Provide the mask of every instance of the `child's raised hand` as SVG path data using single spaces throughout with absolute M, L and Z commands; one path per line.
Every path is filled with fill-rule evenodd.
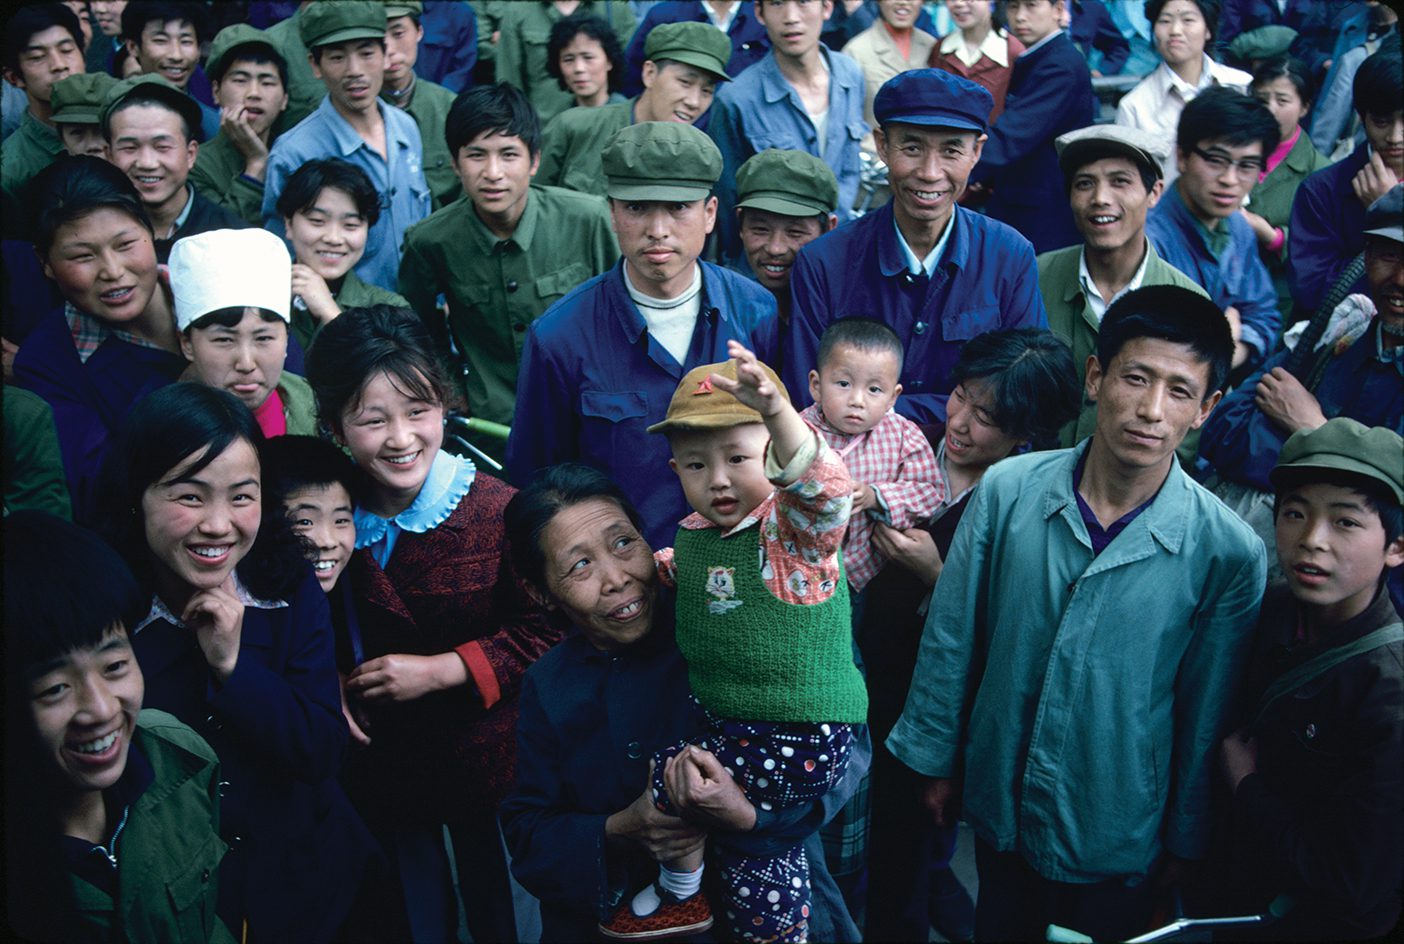
M 757 411 L 764 417 L 774 416 L 789 405 L 785 396 L 763 370 L 755 354 L 738 341 L 731 339 L 728 343 L 728 356 L 737 361 L 737 380 L 732 380 L 714 373 L 709 377 L 713 385 L 733 395 L 743 404 Z

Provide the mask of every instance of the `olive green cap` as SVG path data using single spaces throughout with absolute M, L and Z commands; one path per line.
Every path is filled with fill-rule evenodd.
M 1296 30 L 1282 24 L 1271 24 L 1246 31 L 1238 35 L 1228 46 L 1230 53 L 1241 61 L 1260 60 L 1287 53 L 1298 34 Z
M 1390 489 L 1398 503 L 1404 506 L 1404 436 L 1386 427 L 1368 427 L 1351 418 L 1337 417 L 1314 429 L 1297 431 L 1288 438 L 1281 451 L 1278 462 L 1269 477 L 1275 487 L 1281 489 L 1284 471 L 1294 469 L 1313 469 L 1344 472 L 1378 481 Z
M 732 52 L 732 44 L 727 34 L 707 23 L 693 22 L 679 22 L 659 25 L 649 32 L 645 41 L 645 61 L 669 60 L 690 65 L 716 76 L 720 81 L 728 81 L 730 77 L 725 69 Z
M 743 163 L 736 174 L 737 208 L 750 207 L 790 216 L 803 217 L 834 213 L 838 204 L 838 185 L 834 173 L 822 159 L 803 151 L 771 148 L 756 154 Z
M 269 34 L 246 23 L 236 23 L 221 30 L 212 40 L 204 71 L 211 80 L 220 81 L 231 64 L 228 60 L 229 54 L 237 48 L 248 45 L 258 45 L 264 47 L 268 56 L 286 64 L 283 52 Z
M 56 123 L 98 125 L 106 92 L 118 81 L 106 73 L 84 73 L 68 76 L 55 83 L 51 89 L 52 120 Z
M 320 0 L 303 8 L 297 18 L 300 38 L 309 50 L 314 47 L 363 39 L 384 39 L 387 17 L 385 4 L 371 0 Z
M 700 366 L 685 374 L 672 396 L 665 420 L 647 427 L 648 434 L 684 430 L 724 429 L 747 424 L 765 422 L 759 412 L 744 404 L 732 394 L 714 386 L 710 378 L 713 373 L 730 380 L 736 380 L 738 363 L 735 359 L 723 362 Z M 769 366 L 758 362 L 767 377 L 788 400 L 788 393 L 779 378 Z
M 153 74 L 140 74 L 116 82 L 106 91 L 100 116 L 100 122 L 107 130 L 111 114 L 128 97 L 138 94 L 162 102 L 183 116 L 193 137 L 198 140 L 201 131 L 203 114 L 197 101 L 163 77 Z
M 423 12 L 423 3 L 418 0 L 385 0 L 386 15 L 387 20 L 405 16 L 411 16 L 421 20 Z
M 665 201 L 693 201 L 703 199 L 709 195 L 721 174 L 723 163 L 720 151 L 707 135 L 691 125 L 673 122 L 640 122 L 621 129 L 605 148 L 601 155 L 609 197 L 622 200 Z

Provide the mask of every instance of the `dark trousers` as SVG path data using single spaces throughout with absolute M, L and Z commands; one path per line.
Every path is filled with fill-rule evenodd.
M 1124 879 L 1111 879 L 1096 883 L 1080 884 L 1052 881 L 1038 874 L 1018 852 L 999 852 L 984 840 L 976 838 L 976 856 L 979 884 L 975 920 L 975 936 L 978 941 L 1044 941 L 1048 924 L 1056 924 L 1103 941 L 1123 941 L 1146 929 L 1152 905 L 1149 880 L 1129 886 Z

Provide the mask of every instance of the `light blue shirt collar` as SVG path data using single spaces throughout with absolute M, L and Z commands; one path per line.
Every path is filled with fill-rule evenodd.
M 454 511 L 463 497 L 470 491 L 476 472 L 474 464 L 466 458 L 453 455 L 440 449 L 433 461 L 428 475 L 418 494 L 410 506 L 391 518 L 385 518 L 359 507 L 354 513 L 357 549 L 368 547 L 382 568 L 388 562 L 400 532 L 424 533 L 444 522 Z
M 924 274 L 929 278 L 932 276 L 954 229 L 955 214 L 954 209 L 942 234 L 926 258 L 919 260 L 905 239 L 898 225 L 894 214 L 892 220 L 899 247 L 906 262 L 907 270 L 914 276 Z

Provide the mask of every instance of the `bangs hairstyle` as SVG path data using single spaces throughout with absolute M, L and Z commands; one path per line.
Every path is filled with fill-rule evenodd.
M 1254 72 L 1251 88 L 1255 90 L 1267 85 L 1281 78 L 1286 78 L 1293 86 L 1304 105 L 1310 107 L 1313 103 L 1316 92 L 1315 82 L 1306 66 L 1299 60 L 1286 54 L 1282 54 L 1263 61 Z
M 47 261 L 59 228 L 74 223 L 100 209 L 111 209 L 126 214 L 154 237 L 154 230 L 134 186 L 124 173 L 107 161 L 97 157 L 64 155 L 38 173 L 28 185 L 25 202 L 29 208 L 25 218 L 32 221 L 32 234 L 38 256 Z
M 1404 59 L 1401 54 L 1397 38 L 1391 46 L 1383 45 L 1360 65 L 1353 81 L 1352 96 L 1355 112 L 1363 118 L 1371 116 L 1389 116 L 1401 110 L 1401 100 L 1404 96 Z
M 1218 23 L 1221 11 L 1221 5 L 1219 0 L 1191 0 L 1198 8 L 1207 28 L 1206 52 L 1212 52 L 1212 39 L 1218 35 Z M 1149 0 L 1145 3 L 1144 12 L 1147 19 L 1153 27 L 1164 8 L 1170 0 Z
M 278 215 L 285 219 L 293 217 L 296 213 L 311 211 L 322 191 L 329 188 L 343 192 L 349 197 L 368 227 L 376 225 L 381 213 L 380 196 L 367 174 L 362 168 L 338 158 L 328 158 L 309 161 L 301 166 L 287 179 L 275 205 Z
M 1229 372 L 1234 346 L 1228 321 L 1221 309 L 1205 296 L 1186 288 L 1169 285 L 1157 285 L 1136 289 L 1121 296 L 1106 311 L 1097 336 L 1096 355 L 1103 371 L 1108 370 L 1112 360 L 1129 341 L 1146 338 L 1186 345 L 1210 368 L 1205 400 L 1222 387 Z
M 1262 157 L 1265 161 L 1280 141 L 1280 130 L 1276 120 L 1265 104 L 1255 97 L 1223 86 L 1208 89 L 1186 104 L 1180 118 L 1177 133 L 1177 149 L 1186 155 L 1207 141 L 1233 147 L 1242 147 L 1258 141 L 1262 147 Z
M 598 42 L 611 67 L 607 75 L 607 88 L 611 93 L 619 90 L 625 65 L 623 52 L 616 34 L 603 19 L 597 16 L 576 13 L 558 20 L 552 27 L 548 38 L 546 68 L 549 75 L 556 79 L 562 91 L 569 91 L 559 60 L 562 50 L 580 34 Z
M 4 523 L 4 637 L 8 684 L 23 683 L 29 672 L 66 652 L 98 646 L 114 624 L 130 630 L 147 614 L 151 601 L 117 552 L 95 533 L 47 513 L 23 509 L 7 516 Z M 81 581 L 81 592 L 74 592 L 75 574 Z
M 871 319 L 859 317 L 844 317 L 832 322 L 822 333 L 817 353 L 817 366 L 821 370 L 826 366 L 835 348 L 844 345 L 851 346 L 866 353 L 890 353 L 895 356 L 900 376 L 904 359 L 904 350 L 900 339 L 894 331 L 886 325 Z
M 3 53 L 0 57 L 0 65 L 18 75 L 20 71 L 20 61 L 23 51 L 28 48 L 33 37 L 56 26 L 65 29 L 82 52 L 83 44 L 80 21 L 75 13 L 61 2 L 20 5 L 4 24 Z
M 227 52 L 220 62 L 218 72 L 207 72 L 207 77 L 210 81 L 221 82 L 232 66 L 241 61 L 259 65 L 272 64 L 276 69 L 286 92 L 288 85 L 288 73 L 286 60 L 276 48 L 266 42 L 250 41 L 236 46 Z
M 459 94 L 452 104 L 445 121 L 444 134 L 451 157 L 456 162 L 461 149 L 484 134 L 494 134 L 522 139 L 531 157 L 539 154 L 541 143 L 541 123 L 536 111 L 524 94 L 518 89 L 504 82 L 491 85 L 476 86 Z
M 615 502 L 641 536 L 644 530 L 640 515 L 619 486 L 608 476 L 596 469 L 579 463 L 564 463 L 542 469 L 527 485 L 515 494 L 504 509 L 504 527 L 509 543 L 510 560 L 517 574 L 544 593 L 546 550 L 541 543 L 543 532 L 560 512 L 590 500 L 599 499 Z
M 991 420 L 1001 431 L 1018 439 L 1028 440 L 1037 448 L 1054 445 L 1061 427 L 1076 417 L 1081 406 L 1081 389 L 1072 353 L 1067 344 L 1048 330 L 1022 328 L 988 332 L 974 337 L 963 346 L 951 374 L 952 385 L 976 386 L 989 392 L 992 403 Z
M 259 451 L 265 492 L 264 499 L 281 507 L 286 504 L 291 493 L 307 488 L 326 487 L 335 484 L 341 485 L 354 501 L 358 492 L 358 472 L 352 460 L 340 449 L 330 442 L 313 436 L 285 435 L 266 440 Z
M 1311 484 L 1326 484 L 1351 490 L 1360 494 L 1367 508 L 1378 515 L 1384 530 L 1386 547 L 1396 539 L 1404 536 L 1404 510 L 1395 498 L 1393 492 L 1380 481 L 1365 475 L 1357 474 L 1345 470 L 1323 469 L 1305 467 L 1283 469 L 1274 473 L 1280 482 L 1274 495 L 1273 516 L 1275 522 L 1283 502 L 1291 493 Z
M 189 481 L 238 441 L 248 442 L 257 452 L 263 441 L 263 434 L 249 409 L 229 392 L 197 383 L 181 382 L 160 388 L 136 404 L 128 414 L 103 469 L 103 534 L 120 550 L 140 583 L 149 593 L 152 587 L 151 551 L 146 542 L 141 500 L 147 488 Z M 305 575 L 306 562 L 299 542 L 278 508 L 263 500 L 260 527 L 252 549 L 236 567 L 240 579 L 255 597 L 278 600 L 292 593 Z M 191 464 L 176 477 L 175 470 L 188 460 Z
M 398 392 L 413 399 L 442 406 L 448 388 L 427 327 L 413 310 L 383 304 L 349 309 L 324 326 L 306 356 L 306 379 L 315 391 L 321 423 L 335 432 L 341 430 L 343 413 L 358 406 L 367 383 L 383 372 Z
M 121 15 L 120 38 L 139 44 L 145 27 L 152 22 L 158 22 L 163 26 L 171 21 L 189 22 L 194 30 L 197 45 L 211 38 L 212 20 L 206 3 L 192 2 L 188 0 L 133 0 L 125 6 Z
M 229 329 L 234 329 L 241 323 L 245 316 L 248 308 L 252 306 L 220 308 L 194 320 L 184 329 L 187 336 L 191 330 L 204 330 L 218 326 Z M 283 323 L 286 327 L 287 323 L 277 312 L 262 308 L 256 308 L 259 318 L 266 323 Z

